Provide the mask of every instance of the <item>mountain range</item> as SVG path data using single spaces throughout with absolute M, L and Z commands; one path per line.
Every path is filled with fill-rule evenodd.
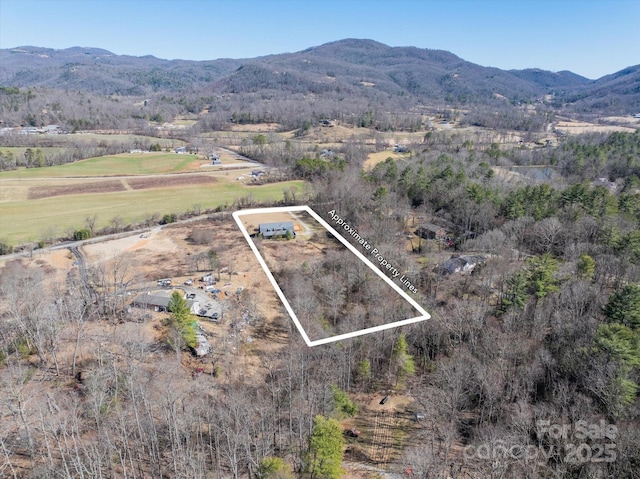
M 381 95 L 385 97 L 408 97 L 423 103 L 442 102 L 456 106 L 505 100 L 511 103 L 532 102 L 545 98 L 555 107 L 569 107 L 579 111 L 601 111 L 626 114 L 640 112 L 640 65 L 631 66 L 596 80 L 591 80 L 568 71 L 552 72 L 538 69 L 508 70 L 482 66 L 466 61 L 447 51 L 404 47 L 391 47 L 372 40 L 346 39 L 295 52 L 247 59 L 219 59 L 207 61 L 165 60 L 150 56 L 139 57 L 115 54 L 99 48 L 74 47 L 60 50 L 29 46 L 0 50 L 0 85 L 8 87 L 39 87 L 109 96 L 129 96 L 144 97 L 156 94 L 197 94 L 202 95 L 259 94 L 263 97 L 279 93 L 310 95 L 336 94 L 344 96 L 358 95 L 371 98 Z

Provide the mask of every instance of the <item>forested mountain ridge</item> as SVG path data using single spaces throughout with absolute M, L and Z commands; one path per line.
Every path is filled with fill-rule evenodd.
M 447 51 L 404 47 L 391 47 L 371 40 L 345 39 L 300 51 L 248 59 L 219 59 L 208 61 L 164 60 L 151 56 L 138 57 L 114 54 L 103 49 L 76 47 L 60 50 L 28 46 L 0 50 L 0 85 L 15 87 L 43 87 L 55 89 L 73 90 L 102 95 L 140 96 L 158 94 L 193 92 L 224 94 L 234 93 L 283 92 L 309 94 L 334 94 L 368 96 L 377 94 L 410 97 L 424 103 L 444 102 L 458 106 L 495 101 L 496 97 L 515 102 L 532 102 L 547 94 L 554 94 L 557 105 L 572 101 L 581 109 L 608 107 L 620 113 L 635 113 L 640 107 L 640 99 L 637 93 L 640 77 L 639 66 L 633 66 L 594 81 L 567 71 L 554 73 L 537 69 L 513 70 L 507 71 L 468 62 Z
M 200 62 L 181 60 L 163 60 L 149 55 L 141 57 L 114 54 L 106 50 L 95 48 L 74 47 L 63 50 L 27 46 L 10 49 L 0 50 L 0 83 L 6 86 L 31 87 L 44 87 L 57 89 L 74 90 L 103 95 L 142 95 L 160 91 L 164 92 L 175 91 L 211 82 L 232 71 L 240 65 L 240 61 L 224 59 Z

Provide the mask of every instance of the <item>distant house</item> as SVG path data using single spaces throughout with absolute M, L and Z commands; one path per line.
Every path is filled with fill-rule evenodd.
M 58 134 L 62 132 L 62 128 L 58 125 L 53 124 L 55 125 L 49 125 L 42 127 L 42 132 L 46 134 Z
M 295 236 L 294 226 L 293 222 L 282 222 L 280 223 L 265 223 L 259 225 L 259 234 L 264 238 L 269 238 L 275 236 L 285 236 L 288 230 L 292 236 Z
M 146 309 L 150 309 L 157 312 L 168 312 L 169 303 L 171 298 L 167 295 L 146 293 L 135 298 L 131 305 L 135 307 Z M 191 314 L 197 314 L 200 310 L 199 302 L 192 299 L 187 300 Z
M 252 176 L 256 178 L 266 174 L 266 172 L 262 170 L 253 170 L 251 173 Z
M 428 223 L 419 227 L 414 233 L 424 239 L 436 239 L 441 240 L 446 237 L 446 230 L 438 225 Z
M 487 260 L 484 256 L 476 255 L 467 255 L 461 256 L 457 255 L 453 255 L 450 259 L 446 260 L 442 265 L 437 268 L 441 274 L 452 274 L 471 271 L 479 264 L 483 263 Z
M 222 163 L 220 159 L 216 153 L 212 153 L 209 158 L 211 162 L 212 165 L 221 165 Z
M 596 187 L 597 186 L 601 186 L 606 188 L 609 189 L 612 193 L 616 191 L 617 187 L 616 183 L 614 182 L 609 181 L 609 179 L 605 177 L 600 177 L 602 178 L 598 178 L 592 182 L 592 186 Z

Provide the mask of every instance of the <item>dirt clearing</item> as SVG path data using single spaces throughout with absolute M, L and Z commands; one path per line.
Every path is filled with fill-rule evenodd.
M 82 194 L 101 193 L 106 193 L 124 191 L 126 189 L 123 183 L 118 180 L 110 180 L 97 182 L 51 186 L 35 186 L 28 189 L 28 199 L 38 199 L 66 195 Z
M 175 175 L 173 176 L 158 176 L 150 178 L 132 178 L 127 180 L 127 183 L 135 190 L 158 188 L 163 188 L 181 186 L 197 185 L 214 183 L 218 181 L 216 178 L 206 175 L 187 175 L 181 176 Z

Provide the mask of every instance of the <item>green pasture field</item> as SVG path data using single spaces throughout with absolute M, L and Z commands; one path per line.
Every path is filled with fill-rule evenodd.
M 158 152 L 123 154 L 86 159 L 63 165 L 47 167 L 24 169 L 0 172 L 0 179 L 12 179 L 49 178 L 110 176 L 146 175 L 176 173 L 191 171 L 198 168 L 202 160 L 198 161 L 195 155 Z
M 203 209 L 212 209 L 224 205 L 231 205 L 237 200 L 250 196 L 257 202 L 282 200 L 284 190 L 293 186 L 301 193 L 304 187 L 304 181 L 290 181 L 259 186 L 247 186 L 237 183 L 221 182 L 212 184 L 107 193 L 70 195 L 31 200 L 1 202 L 0 207 L 0 216 L 1 220 L 0 238 L 14 245 L 42 239 L 45 234 L 53 231 L 59 237 L 68 231 L 82 228 L 85 218 L 97 215 L 97 228 L 108 225 L 113 217 L 120 217 L 127 224 L 140 222 L 156 213 L 160 215 L 185 212 L 193 209 L 194 205 L 199 205 Z

